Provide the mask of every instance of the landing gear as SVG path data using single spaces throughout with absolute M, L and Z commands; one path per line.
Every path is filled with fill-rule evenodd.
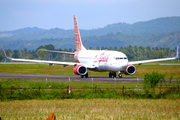
M 113 77 L 116 77 L 116 72 L 113 72 Z
M 88 72 L 84 75 L 81 75 L 81 79 L 82 78 L 85 76 L 85 78 L 88 78 Z
M 109 78 L 113 77 L 111 76 L 116 77 L 116 72 L 109 72 Z
M 122 74 L 117 75 L 120 77 L 118 78 L 122 78 Z
M 122 78 L 122 75 L 120 71 L 118 71 L 118 74 L 119 78 Z
M 110 71 L 109 73 L 109 78 L 113 77 L 112 76 L 112 73 Z
M 85 75 L 85 78 L 88 78 L 88 71 Z

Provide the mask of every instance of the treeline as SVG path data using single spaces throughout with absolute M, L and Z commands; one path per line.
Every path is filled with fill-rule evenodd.
M 148 47 L 139 46 L 141 47 L 131 46 L 125 47 L 119 47 L 121 48 L 113 47 L 115 48 L 109 47 L 100 47 L 102 48 L 96 47 L 96 50 L 111 50 L 120 51 L 126 54 L 129 60 L 140 60 L 153 59 L 169 57 L 174 57 L 176 52 L 176 49 L 172 49 L 163 47 L 163 48 L 154 47 L 152 48 L 148 46 Z M 28 50 L 25 48 L 26 49 L 16 50 L 9 50 L 11 49 L 5 50 L 8 57 L 16 58 L 33 59 L 47 60 L 64 61 L 73 61 L 74 59 L 72 55 L 61 54 L 57 53 L 53 53 L 42 51 L 42 49 L 59 51 L 72 52 L 76 51 L 71 49 L 69 49 L 63 48 L 65 49 L 59 48 L 60 49 L 55 49 L 54 45 L 50 44 L 48 45 L 40 46 L 35 50 Z M 5 59 L 2 49 L 0 52 L 0 61 L 8 61 L 8 59 Z M 93 49 L 91 46 L 89 49 Z

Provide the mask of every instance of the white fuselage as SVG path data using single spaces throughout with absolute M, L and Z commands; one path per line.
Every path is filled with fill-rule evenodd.
M 75 57 L 76 61 L 78 57 L 78 62 L 83 64 L 87 64 L 92 66 L 96 66 L 96 69 L 91 69 L 89 70 L 98 71 L 112 71 L 114 72 L 123 71 L 127 68 L 128 64 L 128 60 L 126 55 L 124 53 L 115 51 L 99 50 L 81 50 L 83 51 L 78 51 L 78 53 L 75 53 L 76 59 Z

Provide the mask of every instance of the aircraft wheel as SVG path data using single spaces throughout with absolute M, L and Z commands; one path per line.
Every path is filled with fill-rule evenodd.
M 81 75 L 81 78 L 85 77 L 83 76 L 85 75 Z
M 112 76 L 112 73 L 110 71 L 109 73 L 109 78 L 113 77 Z
M 113 77 L 116 77 L 116 72 L 113 72 Z
M 122 74 L 119 74 L 119 78 L 122 78 Z
M 86 73 L 85 76 L 85 78 L 88 78 L 88 73 Z

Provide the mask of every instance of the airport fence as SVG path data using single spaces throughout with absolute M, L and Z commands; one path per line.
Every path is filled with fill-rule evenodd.
M 82 98 L 85 96 L 95 94 L 97 98 L 100 97 L 116 98 L 117 97 L 135 97 L 146 96 L 153 97 L 153 95 L 157 96 L 162 95 L 174 93 L 179 95 L 177 96 L 180 97 L 180 90 L 179 83 L 177 84 L 165 84 L 160 86 L 160 85 L 153 89 L 152 88 L 148 88 L 144 89 L 142 83 L 141 85 L 138 80 L 137 84 L 135 83 L 127 83 L 117 82 L 114 78 L 114 82 L 108 83 L 110 82 L 98 82 L 92 78 L 91 77 L 91 82 L 83 82 L 79 80 L 71 80 L 70 78 L 65 80 L 49 79 L 29 78 L 31 79 L 20 78 L 17 78 L 13 79 L 3 79 L 3 81 L 0 80 L 0 94 L 1 98 L 6 97 L 4 98 L 13 99 L 22 99 L 27 98 L 34 99 L 41 98 L 44 96 L 49 98 L 47 99 L 60 98 L 58 99 L 69 98 Z

